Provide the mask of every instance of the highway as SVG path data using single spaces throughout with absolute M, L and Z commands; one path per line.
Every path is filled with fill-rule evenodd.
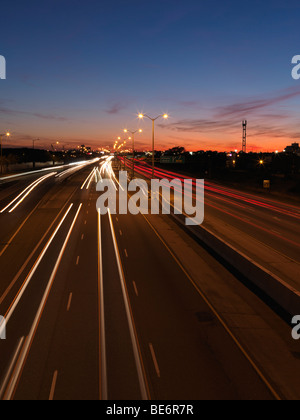
M 252 193 L 245 192 L 217 184 L 209 180 L 205 180 L 205 218 L 204 225 L 226 241 L 296 288 L 300 291 L 300 282 L 298 274 L 300 267 L 300 227 L 299 223 L 300 217 L 300 207 L 287 201 L 281 201 Z M 155 178 L 170 180 L 177 179 L 181 182 L 189 177 L 163 169 L 155 169 Z M 150 179 L 152 170 L 148 164 L 142 161 L 136 160 L 135 165 L 135 170 L 138 175 Z M 132 164 L 128 162 L 126 167 L 131 168 Z
M 300 346 L 291 337 L 291 328 L 279 315 L 206 250 L 197 243 L 168 216 L 99 214 L 95 206 L 99 195 L 95 187 L 102 178 L 110 178 L 119 189 L 117 163 L 108 158 L 74 168 L 23 177 L 0 188 L 1 214 L 0 281 L 0 314 L 6 318 L 6 340 L 0 340 L 0 398 L 6 400 L 254 400 L 299 399 Z M 228 191 L 222 193 L 220 189 L 209 194 L 207 205 L 211 207 L 211 216 L 219 217 L 228 211 L 228 224 L 239 217 L 240 206 L 246 207 L 251 221 L 260 213 L 259 226 L 270 219 L 269 211 L 291 224 L 287 240 L 282 249 L 275 244 L 279 251 L 286 254 L 293 241 L 297 242 L 295 208 L 292 215 L 286 213 L 290 208 L 266 209 L 251 203 L 245 204 L 248 196 L 228 198 Z M 274 235 L 265 233 L 257 226 L 261 241 L 273 246 Z M 148 168 L 137 162 L 137 170 L 145 177 Z M 236 229 L 251 225 L 241 222 Z M 291 256 L 299 261 L 296 252 Z M 255 208 L 255 216 L 249 208 Z

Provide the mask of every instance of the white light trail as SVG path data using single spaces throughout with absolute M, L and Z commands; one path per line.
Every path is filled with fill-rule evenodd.
M 55 265 L 51 275 L 47 286 L 42 299 L 31 328 L 21 352 L 16 366 L 14 370 L 12 378 L 4 396 L 4 400 L 10 400 L 13 394 L 23 367 L 37 328 L 51 289 L 57 272 L 74 227 L 82 206 L 82 203 L 81 203 L 74 218 L 70 228 Z M 60 227 L 66 216 L 73 205 L 72 203 L 58 228 Z M 50 243 L 52 242 L 53 236 Z M 57 229 L 55 233 L 56 235 Z
M 4 208 L 0 211 L 0 213 L 2 213 L 8 209 L 10 207 L 20 198 L 19 202 L 8 212 L 10 213 L 16 209 L 23 201 L 32 191 L 34 189 L 42 182 L 48 178 L 56 174 L 56 172 L 53 172 L 49 174 L 42 177 L 35 181 L 27 187 L 13 200 Z
M 95 168 L 94 168 L 88 176 L 84 182 L 81 187 L 81 190 L 83 190 L 85 186 L 88 182 L 90 178 L 91 177 L 93 176 Z
M 94 168 L 92 174 L 92 175 L 87 185 L 86 189 L 88 190 L 93 179 L 96 173 L 96 168 Z
M 47 251 L 54 239 L 57 234 L 70 211 L 73 206 L 73 202 L 64 215 L 56 229 L 43 250 L 27 278 L 14 301 L 9 310 L 5 316 L 6 321 L 7 325 L 24 293 L 28 286 L 33 276 L 40 264 Z M 0 335 L 1 333 L 1 327 L 0 329 Z

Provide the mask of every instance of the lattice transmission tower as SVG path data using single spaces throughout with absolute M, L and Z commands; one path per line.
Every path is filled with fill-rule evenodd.
M 245 119 L 242 123 L 243 129 L 243 135 L 242 146 L 242 150 L 245 154 L 247 151 L 247 122 Z

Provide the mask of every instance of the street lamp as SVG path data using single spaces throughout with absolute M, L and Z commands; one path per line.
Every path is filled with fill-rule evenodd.
M 33 170 L 35 167 L 35 141 L 39 141 L 41 139 L 33 139 Z
M 53 166 L 55 166 L 55 157 L 56 147 L 55 149 L 52 143 L 51 146 L 53 152 L 52 156 L 53 162 Z M 59 145 L 60 143 L 58 141 L 54 144 L 56 145 Z M 79 149 L 79 146 L 78 147 Z
M 1 156 L 1 176 L 3 173 L 3 161 L 2 146 L 2 139 L 4 136 L 9 137 L 10 137 L 11 134 L 8 132 L 4 133 L 6 134 L 0 134 L 0 140 Z
M 154 179 L 154 174 L 155 158 L 154 154 L 155 142 L 154 134 L 155 128 L 155 121 L 161 117 L 165 119 L 168 119 L 168 114 L 162 114 L 156 117 L 157 118 L 152 118 L 145 114 L 140 113 L 139 116 L 138 114 L 139 119 L 143 119 L 145 117 L 151 120 L 152 122 L 152 179 Z
M 133 174 L 132 176 L 134 179 L 135 171 L 135 161 L 134 163 L 135 155 L 135 150 L 134 137 L 135 133 L 140 132 L 138 133 L 142 133 L 142 131 L 141 129 L 133 131 L 125 129 L 124 128 L 124 133 L 129 133 L 127 132 L 131 133 L 132 137 L 132 143 L 133 155 L 133 159 L 132 170 Z
M 123 169 L 124 171 L 126 170 L 126 155 L 125 155 L 127 153 L 127 150 L 126 150 L 123 152 Z M 127 144 L 127 141 L 126 140 L 132 140 L 132 137 L 129 137 L 125 140 L 124 138 L 124 142 L 123 145 L 126 145 Z M 124 131 L 125 132 L 125 130 Z M 126 131 L 127 131 L 127 130 Z

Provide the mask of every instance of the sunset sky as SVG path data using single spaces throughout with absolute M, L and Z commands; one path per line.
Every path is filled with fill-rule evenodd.
M 299 0 L 189 0 L 153 0 L 148 2 L 132 0 L 7 0 L 1 3 L 1 17 L 0 53 L 7 60 L 7 80 L 0 80 L 0 131 L 11 130 L 12 138 L 4 141 L 6 146 L 31 146 L 33 137 L 41 140 L 36 146 L 49 148 L 51 143 L 58 141 L 67 147 L 84 144 L 96 147 L 111 146 L 125 127 L 131 130 L 141 127 L 144 132 L 135 139 L 137 149 L 150 149 L 151 125 L 150 120 L 138 121 L 137 114 L 142 111 L 154 117 L 166 111 L 170 116 L 169 121 L 157 120 L 156 149 L 165 149 L 176 146 L 183 146 L 190 151 L 204 149 L 227 151 L 241 148 L 242 120 L 248 119 L 248 151 L 268 151 L 283 150 L 286 145 L 300 140 L 300 81 L 291 79 L 292 57 L 300 53 L 299 33 L 300 7 Z

